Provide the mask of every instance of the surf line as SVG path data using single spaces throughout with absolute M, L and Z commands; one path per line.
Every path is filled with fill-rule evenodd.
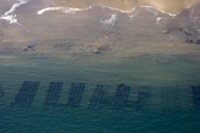
M 131 10 L 130 11 L 126 11 L 116 8 L 104 5 L 90 5 L 89 8 L 85 8 L 83 9 L 79 8 L 65 7 L 49 7 L 42 9 L 37 12 L 38 15 L 42 15 L 44 12 L 51 11 L 60 11 L 64 13 L 70 13 L 74 14 L 78 11 L 85 11 L 93 8 L 97 6 L 99 7 L 106 8 L 110 9 L 114 11 L 118 11 L 122 13 L 133 13 L 137 7 L 135 7 Z M 172 16 L 170 17 L 175 17 L 176 15 L 177 14 L 172 14 L 168 12 L 163 11 L 163 10 L 156 8 L 152 6 L 138 6 L 144 8 L 145 8 L 149 11 L 152 11 L 154 14 L 155 16 L 155 12 L 153 12 L 153 8 L 154 9 L 167 15 Z
M 18 3 L 16 3 L 11 7 L 9 11 L 5 12 L 4 15 L 3 14 L 0 18 L 1 19 L 8 21 L 9 21 L 10 24 L 18 23 L 16 17 L 18 16 L 15 14 L 14 13 L 17 7 L 21 6 L 22 5 L 27 3 L 29 1 L 22 0 L 18 0 Z
M 43 12 L 52 11 L 61 11 L 65 13 L 69 13 L 74 14 L 78 11 L 85 11 L 91 9 L 91 7 L 83 9 L 78 8 L 64 7 L 48 7 L 43 9 L 42 9 L 37 12 L 38 15 L 41 15 L 45 13 Z

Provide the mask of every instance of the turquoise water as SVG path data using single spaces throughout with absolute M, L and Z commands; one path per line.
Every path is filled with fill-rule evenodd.
M 125 132 L 170 132 L 178 133 L 187 132 L 198 133 L 200 129 L 200 114 L 199 110 L 195 110 L 192 105 L 193 103 L 191 85 L 198 86 L 200 78 L 200 59 L 195 55 L 173 55 L 156 54 L 152 55 L 143 55 L 124 58 L 99 56 L 78 58 L 67 60 L 52 59 L 36 56 L 27 57 L 21 56 L 17 58 L 12 57 L 1 59 L 0 69 L 1 73 L 1 78 L 0 82 L 5 95 L 0 98 L 0 132 L 88 132 L 104 132 L 108 133 Z M 96 84 L 104 84 L 105 88 L 105 97 L 114 97 L 117 85 L 123 83 L 131 87 L 127 104 L 123 110 L 112 110 L 112 106 L 106 106 L 99 109 L 87 109 L 88 101 L 94 92 Z M 41 81 L 40 85 L 31 106 L 29 107 L 17 105 L 11 106 L 10 102 L 14 100 L 14 98 L 24 81 Z M 87 84 L 82 96 L 80 106 L 76 108 L 65 107 L 65 102 L 68 95 L 70 86 L 72 82 L 82 82 Z M 49 84 L 51 81 L 64 83 L 57 107 L 47 107 L 43 108 L 43 104 Z M 145 99 L 144 110 L 135 111 L 139 92 L 146 92 L 150 95 Z
M 122 111 L 100 110 L 96 110 L 94 111 L 82 109 L 49 109 L 27 108 L 12 108 L 14 109 L 5 110 L 1 111 L 1 132 L 70 132 L 86 132 L 84 133 L 93 132 L 105 132 L 111 133 L 115 132 L 119 133 L 124 132 L 162 132 L 166 133 L 168 132 L 177 133 L 188 132 L 199 133 L 199 120 L 200 116 L 199 112 L 190 111 L 172 112 L 154 112 L 146 111 L 142 112 L 130 111 Z

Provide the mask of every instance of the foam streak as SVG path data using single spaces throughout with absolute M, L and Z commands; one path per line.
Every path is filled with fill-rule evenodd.
M 112 14 L 110 19 L 104 21 L 100 21 L 104 24 L 106 24 L 114 26 L 114 22 L 115 22 L 117 18 L 116 19 L 116 14 Z
M 38 15 L 42 15 L 44 12 L 51 11 L 62 11 L 64 13 L 71 13 L 75 14 L 78 11 L 85 11 L 91 9 L 97 5 L 92 5 L 93 6 L 91 6 L 88 8 L 83 9 L 79 8 L 62 7 L 50 7 L 42 9 L 37 12 Z M 156 10 L 168 15 L 173 17 L 177 15 L 176 14 L 172 14 L 167 12 L 165 12 L 162 10 L 155 8 L 151 6 L 140 6 L 147 9 L 149 11 L 154 13 L 152 14 L 157 15 L 157 13 L 156 11 L 155 13 L 153 9 L 157 9 Z M 136 7 L 129 11 L 120 10 L 120 9 L 107 6 L 103 5 L 98 5 L 99 6 L 103 8 L 107 8 L 112 10 L 114 11 L 118 11 L 122 13 L 130 13 L 134 12 L 134 10 L 138 7 Z
M 42 9 L 37 12 L 38 15 L 41 15 L 48 11 L 60 11 L 66 13 L 70 13 L 74 14 L 78 11 L 85 11 L 90 9 L 91 7 L 83 9 L 77 8 L 62 7 L 50 7 Z
M 21 6 L 22 5 L 27 3 L 29 1 L 22 0 L 18 0 L 18 3 L 15 3 L 10 9 L 10 10 L 5 13 L 4 14 L 4 15 L 0 17 L 0 19 L 3 19 L 10 22 L 10 24 L 17 23 L 16 14 L 14 14 L 15 11 L 17 7 Z

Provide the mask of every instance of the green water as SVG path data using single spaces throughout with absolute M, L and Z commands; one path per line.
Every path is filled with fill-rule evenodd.
M 109 57 L 102 56 L 73 58 L 68 60 L 62 60 L 46 58 L 38 56 L 33 56 L 29 57 L 21 56 L 17 58 L 3 58 L 0 65 L 1 77 L 0 81 L 5 94 L 0 100 L 0 132 L 87 132 L 104 132 L 108 133 L 125 132 L 170 132 L 178 133 L 187 132 L 198 133 L 200 129 L 200 111 L 195 111 L 192 107 L 192 97 L 191 86 L 200 85 L 200 59 L 195 55 L 186 56 L 184 55 L 168 55 L 160 54 L 148 55 L 144 55 L 129 57 Z M 106 97 L 110 97 L 114 96 L 117 85 L 123 83 L 131 87 L 128 100 L 129 104 L 122 110 L 112 110 L 112 107 L 106 106 L 99 110 L 87 109 L 87 104 L 90 97 L 93 94 L 96 84 L 105 84 Z M 40 85 L 31 107 L 23 107 L 16 105 L 11 107 L 10 103 L 14 98 L 24 81 L 41 81 Z M 84 82 L 86 85 L 79 108 L 66 108 L 64 105 L 72 82 Z M 43 104 L 49 84 L 51 81 L 64 83 L 57 107 L 53 107 L 43 108 Z M 150 94 L 148 98 L 145 102 L 144 111 L 136 111 L 135 104 L 139 93 L 144 91 Z
M 121 111 L 99 110 L 96 111 L 76 109 L 54 109 L 22 108 L 12 108 L 14 109 L 5 110 L 1 111 L 1 132 L 70 132 L 82 132 L 86 133 L 91 132 L 100 132 L 111 133 L 115 132 L 119 133 L 124 132 L 162 132 L 166 133 L 168 132 L 177 133 L 188 132 L 199 133 L 199 113 L 191 111 L 173 112 L 164 112 L 166 113 L 158 112 L 154 112 L 146 111 L 142 112 L 130 111 Z

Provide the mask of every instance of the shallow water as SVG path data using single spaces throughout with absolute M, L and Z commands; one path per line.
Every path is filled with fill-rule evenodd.
M 46 58 L 38 56 L 22 56 L 14 58 L 6 58 L 2 59 L 0 67 L 1 71 L 1 82 L 4 93 L 0 100 L 1 116 L 0 126 L 1 125 L 0 132 L 172 132 L 176 133 L 181 132 L 199 132 L 199 120 L 200 114 L 199 110 L 195 110 L 192 105 L 193 102 L 191 86 L 198 86 L 200 78 L 200 60 L 195 56 L 152 54 L 143 55 L 123 58 L 108 56 L 82 57 L 69 60 L 62 60 Z M 105 97 L 109 98 L 115 95 L 117 85 L 122 83 L 131 86 L 128 101 L 123 110 L 113 110 L 112 105 L 104 106 L 99 109 L 88 109 L 88 101 L 94 92 L 96 84 L 104 84 L 105 93 Z M 13 101 L 21 86 L 24 81 L 41 81 L 40 85 L 33 101 L 30 107 L 15 105 L 11 106 L 10 102 Z M 87 83 L 82 96 L 81 102 L 79 107 L 65 107 L 65 103 L 69 92 L 70 86 L 72 82 L 78 82 Z M 44 100 L 46 95 L 49 84 L 51 81 L 64 83 L 58 103 L 56 107 L 43 107 Z M 141 110 L 137 110 L 138 95 L 142 92 L 150 94 L 145 100 L 145 104 Z
M 116 132 L 162 132 L 170 132 L 174 133 L 185 132 L 199 132 L 198 124 L 199 125 L 198 119 L 199 121 L 199 113 L 190 111 L 180 112 L 170 112 L 164 113 L 156 112 L 145 112 L 125 111 L 121 112 L 113 111 L 97 111 L 73 109 L 74 110 L 62 109 L 64 110 L 52 109 L 35 109 L 26 108 L 22 109 L 16 109 L 3 111 L 0 113 L 4 116 L 0 116 L 3 121 L 1 124 L 3 128 L 1 128 L 1 132 L 107 132 L 111 133 Z

